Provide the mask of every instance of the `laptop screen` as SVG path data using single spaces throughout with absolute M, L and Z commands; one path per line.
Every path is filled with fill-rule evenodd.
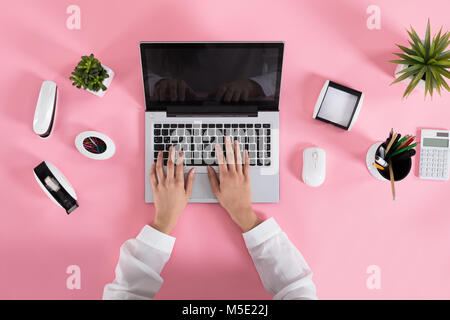
M 283 43 L 279 42 L 262 43 L 222 42 L 186 42 L 178 43 L 156 42 L 142 42 L 140 45 L 146 106 L 146 111 L 166 111 L 168 106 L 186 106 L 187 110 L 191 105 L 206 107 L 211 106 L 219 107 L 223 113 L 231 106 L 235 108 L 241 105 L 255 106 L 261 111 L 278 111 L 283 51 Z

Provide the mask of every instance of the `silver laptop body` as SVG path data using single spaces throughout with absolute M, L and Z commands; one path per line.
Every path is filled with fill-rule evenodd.
M 240 143 L 241 150 L 247 149 L 249 153 L 252 196 L 252 201 L 256 203 L 271 203 L 279 201 L 279 113 L 278 108 L 280 92 L 281 73 L 284 43 L 280 42 L 140 42 L 140 48 L 146 106 L 145 119 L 145 202 L 153 202 L 153 195 L 149 177 L 150 169 L 159 151 L 163 152 L 165 164 L 167 160 L 170 145 L 184 152 L 184 169 L 186 174 L 193 166 L 196 171 L 190 203 L 205 203 L 218 202 L 209 183 L 206 166 L 210 165 L 218 172 L 214 148 L 216 142 L 223 146 L 225 136 L 229 136 Z

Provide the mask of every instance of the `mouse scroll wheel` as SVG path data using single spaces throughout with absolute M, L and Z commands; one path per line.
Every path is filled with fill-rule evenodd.
M 317 165 L 318 159 L 318 154 L 317 152 L 313 152 L 312 156 L 313 156 L 314 162 L 314 166 L 316 169 Z

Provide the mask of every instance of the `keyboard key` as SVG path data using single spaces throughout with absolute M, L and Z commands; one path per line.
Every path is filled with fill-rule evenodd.
M 255 124 L 255 128 L 261 128 L 261 124 Z
M 270 128 L 270 124 L 265 123 L 264 125 L 263 123 L 263 128 Z
M 176 127 L 180 128 L 184 128 L 185 126 L 185 124 L 178 124 L 178 126 Z
M 154 146 L 154 150 L 159 151 L 165 150 L 164 149 L 164 145 L 162 144 L 155 144 Z
M 161 124 L 154 124 L 154 128 L 161 128 Z
M 154 135 L 157 136 L 161 135 L 161 130 L 159 129 L 154 129 Z
M 208 124 L 208 128 L 215 128 L 215 124 Z
M 221 124 L 216 124 L 216 128 L 221 128 L 224 126 Z
M 154 137 L 154 143 L 162 143 L 163 139 L 161 136 L 157 136 L 159 137 Z
M 239 124 L 239 128 L 244 128 L 247 126 L 244 124 Z
M 230 128 L 231 126 L 231 124 L 224 124 L 224 128 Z
M 166 144 L 170 143 L 170 137 L 164 137 L 164 143 Z
M 202 128 L 207 128 L 208 127 L 207 124 L 202 124 Z
M 177 128 L 177 124 L 172 124 L 171 123 L 170 128 Z
M 253 124 L 246 124 L 246 127 L 249 128 L 253 128 Z
M 163 128 L 168 128 L 171 126 L 168 124 L 163 124 Z
M 169 132 L 168 129 L 162 129 L 161 133 L 163 136 L 167 136 Z
M 234 128 L 238 128 L 238 124 L 232 124 L 231 127 Z

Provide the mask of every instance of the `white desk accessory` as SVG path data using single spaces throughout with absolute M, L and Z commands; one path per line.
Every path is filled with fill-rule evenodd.
M 34 116 L 33 125 L 33 129 L 36 134 L 43 138 L 45 138 L 49 136 L 53 127 L 57 104 L 57 87 L 55 82 L 51 81 L 44 81 L 42 84 L 37 103 Z
M 314 109 L 313 118 L 326 122 L 347 130 L 350 130 L 354 124 L 359 114 L 362 104 L 364 96 L 362 92 L 349 88 L 331 81 L 327 80 L 322 89 Z
M 75 210 L 78 206 L 76 193 L 70 183 L 60 171 L 51 163 L 47 161 L 43 161 L 38 166 L 34 168 L 34 175 L 39 185 L 45 193 L 52 201 L 66 210 L 67 214 L 69 214 Z
M 326 155 L 325 150 L 317 147 L 312 147 L 304 150 L 303 155 L 303 163 L 302 178 L 305 184 L 309 185 L 307 186 L 317 187 L 323 184 L 326 176 Z
M 449 139 L 449 131 L 441 130 L 421 129 L 421 141 L 420 162 L 419 177 L 423 179 L 440 180 L 449 180 L 449 160 L 450 156 Z
M 94 131 L 86 131 L 77 135 L 75 139 L 75 145 L 79 152 L 85 156 L 92 159 L 99 160 L 105 160 L 111 158 L 115 153 L 116 148 L 113 140 L 104 134 Z

